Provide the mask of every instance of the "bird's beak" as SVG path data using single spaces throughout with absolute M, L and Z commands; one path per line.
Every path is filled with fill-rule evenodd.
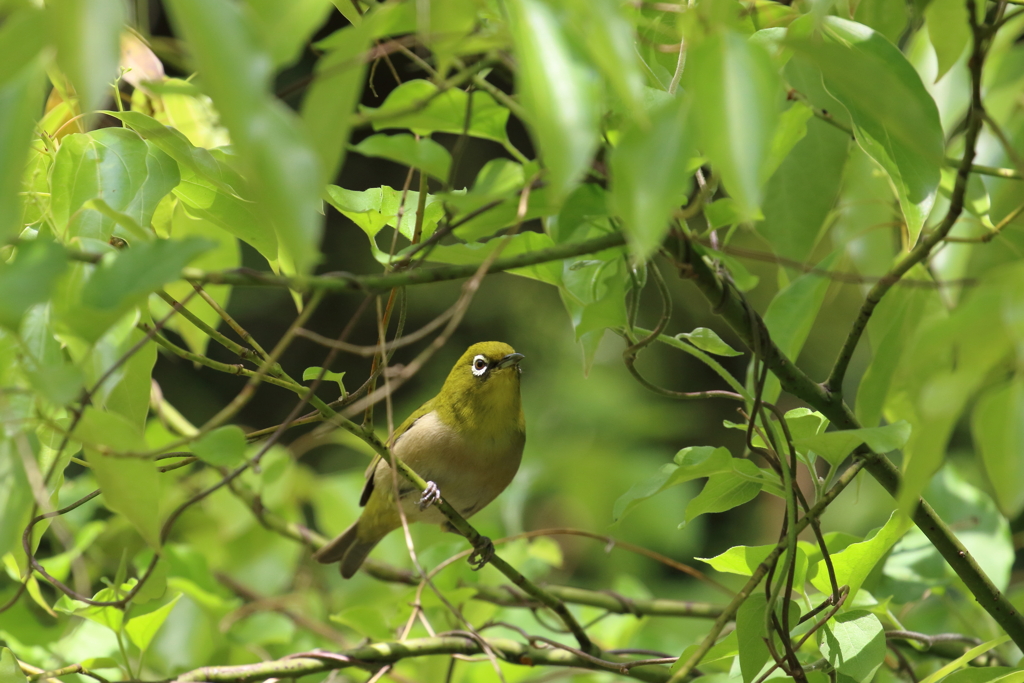
M 520 353 L 513 353 L 505 356 L 497 363 L 497 368 L 501 369 L 517 364 L 526 357 Z

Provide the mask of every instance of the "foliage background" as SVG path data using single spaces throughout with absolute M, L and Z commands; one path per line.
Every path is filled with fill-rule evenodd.
M 510 490 L 472 521 L 483 534 L 497 538 L 531 529 L 574 528 L 614 536 L 693 565 L 737 545 L 774 544 L 785 513 L 782 501 L 763 492 L 748 504 L 677 527 L 701 485 L 695 481 L 668 490 L 612 525 L 615 501 L 689 445 L 728 446 L 735 457 L 743 453 L 743 433 L 722 427 L 723 420 L 742 421 L 730 402 L 673 402 L 643 390 L 622 363 L 623 339 L 607 333 L 587 364 L 555 287 L 513 274 L 485 277 L 463 322 L 437 356 L 394 396 L 397 422 L 433 394 L 461 350 L 476 340 L 502 339 L 526 354 L 523 391 L 529 434 L 523 468 Z M 154 601 L 171 607 L 144 654 L 102 623 L 75 615 L 42 580 L 0 615 L 0 638 L 21 660 L 49 670 L 84 660 L 107 677 L 161 678 L 207 664 L 242 664 L 365 639 L 388 640 L 409 615 L 412 589 L 361 575 L 348 582 L 310 561 L 307 549 L 261 526 L 255 515 L 225 489 L 192 507 L 177 523 L 167 550 L 168 591 Z M 729 244 L 769 258 L 741 262 L 759 280 L 746 296 L 762 314 L 779 292 L 802 273 L 779 258 L 818 264 L 868 277 L 884 274 L 907 240 L 907 228 L 882 170 L 822 118 L 809 118 L 804 137 L 777 173 L 751 193 L 767 220 L 730 232 Z M 936 102 L 952 156 L 959 152 L 969 79 L 955 6 L 864 0 L 855 7 L 823 3 L 759 9 L 782 27 L 799 14 L 849 16 L 874 28 L 899 46 Z M 341 430 L 315 441 L 300 427 L 269 453 L 261 474 L 246 479 L 272 513 L 332 535 L 352 521 L 369 448 Z M 650 560 L 591 539 L 557 536 L 498 548 L 514 566 L 545 582 L 611 590 L 628 596 L 723 602 L 716 589 Z M 991 574 L 1003 577 L 1015 606 L 1024 606 L 1016 572 L 1018 518 L 1001 514 L 992 501 L 993 485 L 974 449 L 969 411 L 956 415 L 945 469 L 932 483 L 931 500 Z M 934 553 L 906 545 L 876 567 L 865 586 L 905 628 L 930 634 L 952 631 L 987 640 L 1000 633 Z M 63 87 L 60 69 L 78 86 L 78 100 L 49 94 L 49 118 L 37 124 L 50 135 L 77 130 L 71 118 L 82 109 L 114 107 L 104 76 L 87 74 L 120 29 L 117 3 L 67 1 L 48 5 L 40 65 Z M 257 54 L 273 54 L 272 66 L 231 55 L 234 28 L 221 25 L 225 64 L 277 70 L 272 89 L 298 109 L 323 54 L 312 45 L 348 25 L 343 13 L 326 3 L 308 1 L 280 14 L 256 1 L 242 6 L 261 34 Z M 95 500 L 63 517 L 91 588 L 144 568 L 149 550 L 130 522 Z M 152 375 L 164 398 L 194 425 L 204 424 L 240 391 L 245 381 L 160 352 Z M 829 282 L 797 364 L 813 378 L 826 377 L 869 284 Z M 601 646 L 645 648 L 676 654 L 708 631 L 705 620 L 611 615 L 592 629 Z M 19 541 L 30 501 L 16 493 L 25 471 L 16 451 L 18 427 L 8 426 L 4 452 L 6 506 L 0 518 L 8 573 L 0 585 L 0 603 L 18 594 L 25 567 Z M 286 289 L 234 286 L 226 311 L 268 349 L 285 333 L 297 310 Z M 823 516 L 824 530 L 864 537 L 887 521 L 896 504 L 873 479 L 862 475 Z M 992 62 L 991 107 L 1013 141 L 1020 138 L 1020 21 L 1010 22 Z M 991 245 L 948 248 L 932 265 L 932 278 L 951 279 L 984 275 L 999 263 L 1019 260 L 1024 234 L 1013 221 Z M 360 228 L 328 207 L 317 273 L 379 271 Z M 195 65 L 182 36 L 158 2 L 127 7 L 128 24 L 144 33 L 170 76 L 189 77 Z M 656 47 L 695 29 L 669 11 L 622 12 L 639 30 L 638 48 L 663 90 L 678 58 Z M 713 372 L 690 356 L 656 344 L 637 361 L 641 372 L 658 383 L 683 391 L 722 386 Z M 667 277 L 675 307 L 668 335 L 710 326 L 736 349 L 744 345 L 715 315 L 695 286 L 684 278 Z M 1018 182 L 985 178 L 974 210 L 957 228 L 967 236 L 999 222 L 1022 200 Z M 349 190 L 403 186 L 407 166 L 350 152 L 333 182 Z M 433 138 L 461 157 L 452 187 L 469 187 L 487 160 L 508 155 L 497 142 L 440 133 Z M 458 299 L 461 283 L 443 282 L 409 287 L 407 331 L 428 323 Z M 400 80 L 424 77 L 414 58 L 397 52 L 373 67 L 361 104 L 378 108 Z M 281 423 L 294 404 L 293 393 L 265 385 L 233 421 L 247 431 Z M 363 297 L 347 293 L 330 295 L 304 326 L 329 337 L 337 337 Z M 422 562 L 428 567 L 467 547 L 464 540 L 429 527 L 412 529 Z M 197 465 L 164 475 L 176 483 L 163 487 L 162 512 L 220 476 Z M 15 22 L 33 10 L 14 1 L 4 6 L 3 53 L 32 52 L 34 35 Z M 286 349 L 280 363 L 293 378 L 322 362 L 325 350 L 305 338 Z M 434 3 L 431 18 L 456 25 L 493 13 L 492 3 Z M 521 611 L 467 601 L 466 616 L 480 623 L 493 616 L 534 630 L 537 622 Z M 443 680 L 449 660 L 438 657 L 404 662 L 394 671 L 408 680 Z M 61 506 L 96 487 L 90 471 L 72 462 L 64 471 Z M 241 241 L 237 263 L 229 250 L 199 267 L 212 271 L 242 265 L 266 271 L 266 259 Z M 499 584 L 503 578 L 490 566 L 477 575 L 457 563 L 439 585 L 463 601 L 457 580 Z M 688 14 L 748 34 L 747 19 L 722 18 L 740 6 L 713 2 Z M 227 133 L 202 118 L 204 99 L 181 85 L 196 125 L 214 147 Z M 854 354 L 846 383 L 850 405 L 873 353 L 865 339 Z M 991 133 L 982 136 L 978 163 L 1010 168 L 1015 163 Z M 374 557 L 399 567 L 411 567 L 400 533 L 383 542 Z M 557 15 L 566 42 L 586 40 L 572 29 L 586 3 L 566 3 Z M 514 116 L 508 127 L 510 144 L 531 159 L 536 155 L 529 132 Z M 13 372 L 4 377 L 6 415 L 18 416 L 14 387 L 41 386 Z M 457 665 L 453 680 L 494 680 L 487 662 Z M 342 355 L 331 369 L 363 380 L 371 361 Z M 638 306 L 640 325 L 653 326 L 661 306 L 650 286 Z M 422 599 L 438 631 L 457 626 L 428 590 Z M 378 323 L 363 316 L 349 341 L 375 344 Z M 489 80 L 507 93 L 516 92 L 510 71 L 499 63 Z M 139 90 L 124 84 L 125 106 L 152 113 Z M 60 554 L 65 549 L 54 533 L 42 537 L 40 557 Z M 504 665 L 508 680 L 540 679 L 540 671 Z M 302 626 L 295 613 L 329 626 L 337 641 Z M 169 335 L 178 345 L 202 345 L 180 323 Z M 155 415 L 146 427 L 151 446 L 168 438 Z M 747 371 L 747 356 L 721 360 L 737 378 Z M 224 363 L 238 362 L 229 351 L 210 343 L 208 357 Z M 934 301 L 952 310 L 963 293 L 955 288 Z M 409 363 L 426 343 L 398 351 L 394 363 Z M 80 580 L 67 557 L 50 571 Z M 116 127 L 113 117 L 86 118 L 88 127 Z M 566 673 L 577 680 L 603 680 L 612 673 Z M 3 350 L 11 360 L 19 355 L 9 328 Z M 916 659 L 921 676 L 939 667 L 938 661 Z M 725 574 L 714 577 L 735 590 L 745 579 Z M 17 82 L 13 68 L 2 79 L 8 98 Z M 928 40 L 935 27 L 947 27 L 954 37 Z M 786 410 L 804 403 L 785 394 L 777 403 Z M 33 122 L 41 116 L 39 97 L 29 99 Z M 1020 655 L 1010 644 L 1001 656 L 1012 665 Z M 372 135 L 364 127 L 353 132 L 353 145 Z M 982 378 L 988 387 L 1003 379 L 995 370 Z M 885 665 L 874 676 L 886 680 L 898 674 Z M 168 309 L 151 297 L 154 320 Z M 949 71 L 936 84 L 937 60 Z M 929 227 L 943 214 L 941 196 Z M 230 586 L 248 587 L 244 601 Z M 582 607 L 584 621 L 601 612 Z M 127 657 L 135 671 L 116 669 Z M 36 224 L 29 207 L 22 224 Z M 94 54 L 91 39 L 107 41 Z M 654 261 L 669 275 L 669 261 Z

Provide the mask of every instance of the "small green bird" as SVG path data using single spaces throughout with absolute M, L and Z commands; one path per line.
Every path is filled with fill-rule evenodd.
M 428 482 L 427 490 L 420 496 L 412 496 L 415 487 L 399 473 L 398 478 L 398 496 L 408 522 L 421 521 L 447 525 L 447 519 L 433 505 L 441 496 L 466 519 L 483 508 L 506 488 L 518 470 L 525 442 L 525 423 L 520 400 L 520 361 L 525 357 L 503 342 L 482 342 L 470 346 L 451 370 L 439 394 L 411 414 L 394 433 L 391 451 Z M 353 576 L 371 551 L 384 536 L 402 525 L 395 501 L 395 487 L 390 466 L 377 455 L 366 471 L 366 482 L 359 503 L 365 508 L 357 521 L 313 556 L 321 563 L 341 562 L 340 571 L 344 579 Z

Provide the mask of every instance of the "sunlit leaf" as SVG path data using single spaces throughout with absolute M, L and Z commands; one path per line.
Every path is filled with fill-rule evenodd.
M 875 453 L 887 453 L 903 447 L 911 435 L 911 424 L 902 420 L 896 423 L 884 426 L 827 432 L 795 439 L 795 443 L 798 447 L 812 450 L 834 466 L 838 466 L 847 455 L 864 442 Z
M 1024 460 L 1020 457 L 1024 449 L 1024 422 L 1021 418 L 1024 413 L 1024 381 L 1018 379 L 989 391 L 980 398 L 972 412 L 972 432 L 1000 508 L 1008 519 L 1015 519 L 1024 507 Z
M 851 117 L 857 143 L 886 170 L 896 191 L 908 226 L 910 244 L 915 242 L 932 207 L 939 182 L 944 137 L 935 102 L 925 89 L 917 73 L 893 44 L 867 27 L 838 17 L 827 17 L 824 31 L 826 40 L 793 37 L 786 42 L 800 58 L 822 70 L 826 89 L 844 105 Z
M 443 181 L 447 180 L 451 164 L 451 154 L 441 145 L 428 138 L 415 139 L 412 135 L 405 134 L 391 135 L 379 135 L 369 136 L 351 149 L 367 157 L 380 157 L 418 169 Z
M 971 30 L 968 21 L 969 16 L 966 2 L 962 0 L 932 0 L 926 7 L 924 13 L 929 37 L 934 48 L 938 64 L 938 69 L 935 81 L 939 81 L 962 55 L 971 38 Z
M 269 55 L 257 45 L 252 24 L 237 5 L 227 0 L 175 0 L 168 5 L 176 29 L 187 42 L 201 74 L 204 91 L 212 97 L 252 182 L 256 200 L 273 222 L 285 262 L 300 272 L 308 272 L 319 257 L 318 248 L 322 231 L 322 218 L 319 214 L 321 163 L 296 115 L 271 96 L 273 62 Z
M 884 526 L 862 542 L 853 543 L 840 552 L 831 555 L 838 586 L 849 585 L 849 595 L 852 600 L 868 575 L 874 570 L 875 566 L 912 525 L 911 520 L 898 512 L 894 512 Z M 827 570 L 823 561 L 818 563 L 816 572 L 811 579 L 812 584 L 823 593 L 828 594 L 832 590 Z
M 133 615 L 125 625 L 125 631 L 134 645 L 143 651 L 147 650 L 150 644 L 182 596 L 181 592 L 165 604 L 143 614 L 140 614 L 133 610 Z
M 118 75 L 118 66 L 120 51 L 119 37 L 122 29 L 124 4 L 118 0 L 58 0 L 47 4 L 55 43 L 57 48 L 57 63 L 73 85 L 83 112 L 90 112 L 98 108 L 104 99 L 113 96 L 110 87 Z
M 540 0 L 514 0 L 507 5 L 510 16 L 510 25 L 518 61 L 517 91 L 530 118 L 530 129 L 548 174 L 546 180 L 555 196 L 562 196 L 580 180 L 589 166 L 598 141 L 598 114 L 596 98 L 596 77 L 575 52 L 553 8 Z
M 192 444 L 192 450 L 198 458 L 214 466 L 234 466 L 244 457 L 246 448 L 246 440 L 244 432 L 238 426 L 230 425 L 218 428 L 204 435 L 198 440 Z
M 651 112 L 649 126 L 636 123 L 627 127 L 609 159 L 611 175 L 611 203 L 621 218 L 633 252 L 638 259 L 645 259 L 659 247 L 669 228 L 669 220 L 675 208 L 684 203 L 688 176 L 686 172 L 690 160 L 693 141 L 687 123 L 689 105 L 684 98 L 680 97 Z M 660 170 L 655 175 L 648 172 L 653 166 Z
M 127 214 L 140 226 L 148 226 L 159 201 L 178 184 L 180 178 L 175 161 L 158 148 L 148 143 L 132 131 L 120 128 L 104 128 L 87 134 L 74 134 L 65 138 L 57 154 L 52 171 L 52 184 L 55 189 L 52 202 L 54 219 L 60 231 L 69 237 L 84 237 L 108 241 L 114 232 L 115 220 L 98 212 L 82 207 L 88 200 L 99 198 L 115 211 Z M 125 238 L 134 239 L 129 233 L 125 233 Z
M 838 615 L 827 623 L 819 633 L 819 646 L 823 655 L 838 672 L 857 681 L 869 681 L 885 659 L 886 649 L 885 633 L 881 623 L 875 615 L 863 610 L 853 610 Z
M 719 337 L 717 333 L 708 328 L 699 327 L 688 333 L 681 333 L 676 337 L 679 339 L 685 339 L 698 348 L 713 354 L 723 356 L 738 356 L 743 354 L 731 347 Z
M 704 150 L 729 193 L 736 201 L 743 216 L 749 218 L 760 208 L 763 196 L 763 185 L 768 178 L 771 149 L 782 97 L 781 81 L 769 55 L 762 46 L 748 41 L 739 34 L 728 32 L 710 36 L 688 51 L 685 78 L 689 93 L 693 99 L 693 116 L 699 132 L 699 146 Z

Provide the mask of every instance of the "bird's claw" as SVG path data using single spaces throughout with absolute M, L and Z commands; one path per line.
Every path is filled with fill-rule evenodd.
M 439 487 L 432 481 L 428 481 L 425 489 L 423 492 L 418 504 L 419 510 L 423 511 L 430 506 L 436 504 L 441 498 L 441 493 Z
M 487 536 L 479 536 L 477 543 L 475 544 L 473 553 L 469 556 L 468 561 L 474 571 L 478 571 L 491 561 L 495 553 L 494 543 Z

